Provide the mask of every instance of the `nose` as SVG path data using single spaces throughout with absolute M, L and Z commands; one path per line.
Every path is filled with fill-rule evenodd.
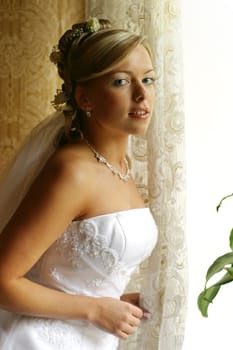
M 136 84 L 135 85 L 133 95 L 133 97 L 134 101 L 138 103 L 142 102 L 145 98 L 146 96 L 146 92 L 145 88 L 141 82 Z

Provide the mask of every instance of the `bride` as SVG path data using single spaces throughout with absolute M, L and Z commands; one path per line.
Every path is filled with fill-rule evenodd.
M 57 111 L 33 130 L 0 187 L 0 219 L 1 223 L 0 250 L 0 350 L 43 350 L 65 349 L 70 350 L 113 350 L 117 348 L 119 338 L 124 339 L 136 332 L 142 318 L 149 318 L 149 312 L 140 307 L 140 293 L 123 294 L 132 272 L 151 252 L 157 240 L 157 229 L 149 210 L 145 207 L 132 179 L 126 151 L 129 135 L 144 134 L 149 126 L 154 104 L 154 83 L 155 75 L 151 60 L 149 48 L 144 38 L 124 30 L 112 28 L 108 20 L 92 18 L 86 22 L 76 24 L 62 36 L 50 57 L 57 66 L 59 75 L 63 80 L 62 90 L 57 93 L 54 102 Z

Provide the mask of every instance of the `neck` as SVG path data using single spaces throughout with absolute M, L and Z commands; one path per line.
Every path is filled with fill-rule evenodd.
M 128 181 L 130 178 L 130 170 L 127 158 L 125 156 L 123 161 L 124 165 L 124 173 L 123 171 L 112 164 L 101 154 L 93 147 L 88 140 L 84 137 L 84 140 L 88 146 L 95 156 L 95 157 L 99 162 L 104 164 L 113 174 L 118 176 L 122 181 Z M 123 167 L 123 163 L 121 167 L 122 169 Z
M 84 137 L 89 144 L 100 154 L 104 157 L 115 166 L 119 167 L 121 169 L 125 167 L 125 159 L 127 151 L 128 140 L 128 136 L 114 137 L 114 138 L 108 135 L 104 134 L 99 134 L 95 133 L 87 132 L 84 131 Z

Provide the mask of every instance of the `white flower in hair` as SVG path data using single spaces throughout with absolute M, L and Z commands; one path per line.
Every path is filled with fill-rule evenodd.
M 60 89 L 58 89 L 57 88 L 56 93 L 54 97 L 54 99 L 55 100 L 51 101 L 52 106 L 57 110 L 61 110 L 63 106 L 67 103 L 67 97 L 65 93 Z
M 58 45 L 54 45 L 56 46 L 53 46 L 52 51 L 49 57 L 52 63 L 56 64 L 61 61 L 61 52 L 58 47 Z
M 90 33 L 98 32 L 101 26 L 99 21 L 98 18 L 94 17 L 90 17 L 87 21 L 86 26 L 86 32 L 92 32 Z

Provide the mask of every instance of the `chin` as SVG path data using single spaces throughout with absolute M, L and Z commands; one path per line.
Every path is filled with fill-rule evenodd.
M 131 132 L 130 135 L 133 136 L 145 136 L 146 135 L 146 131 L 142 132 Z
M 129 131 L 131 135 L 133 135 L 144 136 L 147 132 L 150 122 L 149 118 L 148 120 L 145 120 L 144 123 L 138 123 L 137 125 L 137 123 L 132 126 L 131 127 Z
M 147 132 L 148 128 L 148 125 L 147 127 L 141 128 L 136 128 L 133 130 L 131 130 L 130 134 L 132 135 L 145 136 Z

